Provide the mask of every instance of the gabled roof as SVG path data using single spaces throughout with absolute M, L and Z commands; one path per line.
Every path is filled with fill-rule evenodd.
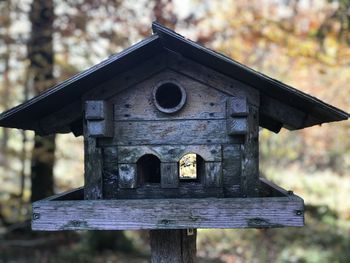
M 264 127 L 276 132 L 283 126 L 291 130 L 299 129 L 318 124 L 329 122 L 345 120 L 349 118 L 349 114 L 320 100 L 283 83 L 269 77 L 237 62 L 221 54 L 200 45 L 155 22 L 152 25 L 153 35 L 115 55 L 51 88 L 39 95 L 5 112 L 0 115 L 0 126 L 33 130 L 40 133 L 41 131 L 39 120 L 48 115 L 56 112 L 68 105 L 79 103 L 82 95 L 103 82 L 153 57 L 165 49 L 178 53 L 187 58 L 244 83 L 259 90 L 261 95 L 260 118 L 260 126 Z M 284 116 L 289 116 L 296 113 L 302 114 L 304 120 L 296 122 L 292 120 L 286 121 Z M 279 105 L 284 107 L 284 112 L 275 111 L 273 107 L 279 107 Z M 75 122 L 80 121 L 81 115 Z

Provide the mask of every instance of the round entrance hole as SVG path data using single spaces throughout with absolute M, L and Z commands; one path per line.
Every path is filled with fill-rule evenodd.
M 174 113 L 180 110 L 184 105 L 186 101 L 186 93 L 184 89 L 181 85 L 176 82 L 172 81 L 165 81 L 160 83 L 154 88 L 153 93 L 153 97 L 155 105 L 160 112 L 169 113 Z

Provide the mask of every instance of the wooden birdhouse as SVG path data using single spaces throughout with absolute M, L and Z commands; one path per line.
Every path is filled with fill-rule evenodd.
M 0 126 L 32 130 L 41 135 L 72 132 L 77 136 L 84 136 L 85 162 L 85 187 L 33 203 L 32 229 L 37 230 L 98 229 L 176 229 L 199 228 L 244 228 L 304 226 L 304 204 L 301 198 L 259 177 L 259 126 L 278 133 L 282 127 L 292 131 L 323 123 L 349 119 L 348 114 L 315 98 L 249 68 L 183 37 L 157 23 L 153 23 L 153 35 L 81 73 L 59 84 L 38 96 L 2 114 L 0 118 Z

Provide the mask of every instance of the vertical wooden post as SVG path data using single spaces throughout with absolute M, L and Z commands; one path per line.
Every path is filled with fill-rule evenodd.
M 151 257 L 151 263 L 191 263 L 196 262 L 196 241 L 197 231 L 196 229 L 184 230 L 176 230 L 169 229 L 165 230 L 151 230 L 150 233 Z

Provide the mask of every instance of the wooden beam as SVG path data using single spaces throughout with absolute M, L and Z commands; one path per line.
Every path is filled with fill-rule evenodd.
M 76 101 L 64 107 L 60 110 L 51 114 L 46 116 L 39 120 L 40 132 L 37 134 L 44 135 L 48 135 L 54 133 L 67 133 L 71 132 L 71 123 L 73 123 L 80 119 L 82 123 L 82 107 L 80 101 Z
M 167 54 L 167 64 L 169 68 L 173 70 L 196 80 L 206 85 L 223 92 L 231 96 L 238 97 L 247 97 L 249 103 L 259 107 L 259 92 L 254 88 L 214 70 L 204 66 L 201 64 L 189 59 L 185 58 L 181 54 L 169 51 Z
M 33 212 L 32 229 L 49 231 L 64 230 L 87 230 L 91 229 L 102 230 L 170 229 L 205 228 L 263 228 L 297 226 L 304 226 L 304 204 L 302 199 L 294 195 L 279 197 L 234 198 L 174 199 L 146 199 L 130 200 L 126 199 L 112 200 L 51 201 L 40 201 L 33 203 Z
M 85 199 L 101 199 L 103 196 L 102 187 L 103 183 L 103 179 L 102 172 L 103 166 L 102 149 L 97 146 L 96 138 L 88 136 L 84 136 L 84 176 L 85 184 L 84 193 Z
M 191 263 L 195 262 L 196 254 L 196 237 L 197 233 L 196 229 L 191 229 L 187 230 L 151 230 L 150 233 L 151 257 L 151 263 Z
M 227 120 L 227 131 L 228 135 L 233 136 L 242 135 L 246 135 L 248 132 L 248 127 L 247 118 L 245 117 L 233 117 L 235 118 L 229 117 Z
M 120 121 L 114 122 L 114 130 L 118 137 L 110 138 L 99 138 L 99 145 L 103 146 L 122 145 L 126 146 L 139 145 L 191 145 L 238 143 L 242 143 L 243 139 L 235 136 L 229 136 L 227 133 L 227 122 L 225 118 L 221 120 L 190 120 L 156 121 Z
M 122 91 L 135 85 L 141 82 L 164 69 L 166 65 L 165 53 L 161 52 L 157 56 L 150 59 L 146 61 L 127 71 L 123 72 L 119 74 L 113 78 L 106 81 L 100 85 L 83 95 L 83 101 L 88 100 L 106 100 L 111 97 Z
M 242 167 L 241 186 L 242 196 L 253 197 L 259 196 L 259 137 L 259 128 L 258 124 L 259 122 L 258 117 L 259 115 L 258 110 L 256 107 L 249 105 L 249 111 L 250 113 L 247 118 L 247 126 L 248 132 L 245 137 L 245 141 L 242 147 Z
M 270 118 L 275 121 L 282 124 L 285 127 L 292 130 L 302 128 L 304 125 L 306 118 L 307 117 L 305 113 L 295 108 L 290 106 L 270 97 L 262 95 L 260 101 L 260 114 Z
M 246 97 L 229 97 L 227 100 L 227 115 L 232 117 L 243 116 L 248 116 L 249 112 L 249 109 Z
M 93 137 L 112 137 L 114 133 L 113 124 L 112 126 L 113 118 L 113 105 L 102 100 L 90 100 L 85 102 L 85 118 L 87 122 L 86 129 L 87 127 L 87 135 Z
M 241 183 L 242 163 L 242 159 L 241 144 L 234 144 L 232 145 L 224 145 L 222 153 L 223 155 L 223 184 L 225 197 L 236 197 L 241 196 Z

